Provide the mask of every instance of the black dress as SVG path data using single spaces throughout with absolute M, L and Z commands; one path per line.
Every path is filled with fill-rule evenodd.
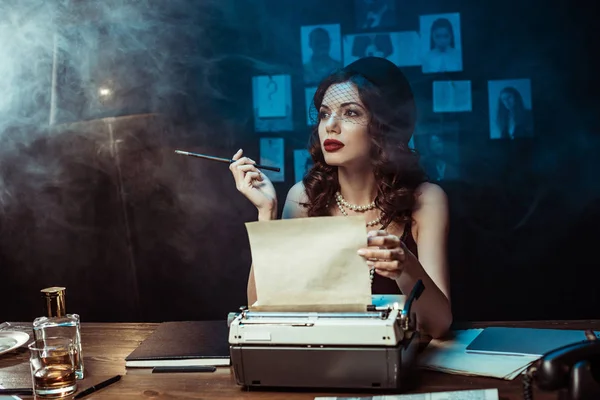
M 372 294 L 402 294 L 395 280 L 382 276 L 374 272 L 372 286 Z M 418 258 L 417 245 L 412 235 L 411 222 L 405 224 L 404 230 L 401 239 L 407 248 Z

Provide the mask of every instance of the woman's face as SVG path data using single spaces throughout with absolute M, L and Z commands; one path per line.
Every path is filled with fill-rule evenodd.
M 512 93 L 508 92 L 505 92 L 501 93 L 500 98 L 504 106 L 509 110 L 513 110 L 515 105 L 515 101 L 514 96 Z
M 370 119 L 370 115 L 360 99 L 358 90 L 352 82 L 345 82 L 331 85 L 326 92 L 319 111 L 319 120 L 318 131 L 321 146 L 326 164 L 333 166 L 347 166 L 370 162 L 369 153 L 371 144 L 368 129 L 368 123 Z
M 432 35 L 433 41 L 436 48 L 443 51 L 450 47 L 451 41 L 451 33 L 446 27 L 440 27 L 433 30 Z
M 331 44 L 330 38 L 328 32 L 322 29 L 318 29 L 312 33 L 311 42 L 311 48 L 314 55 L 321 56 L 325 56 L 329 55 L 330 48 Z

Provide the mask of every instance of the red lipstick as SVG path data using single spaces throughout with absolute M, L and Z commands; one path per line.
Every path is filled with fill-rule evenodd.
M 337 140 L 331 139 L 326 139 L 323 144 L 325 151 L 330 152 L 334 152 L 340 150 L 344 145 L 343 143 Z

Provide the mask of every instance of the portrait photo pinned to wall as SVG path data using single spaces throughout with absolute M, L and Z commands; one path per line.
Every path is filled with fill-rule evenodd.
M 272 76 L 254 76 L 252 79 L 253 101 L 253 107 L 255 131 L 260 132 L 289 131 L 293 129 L 292 101 L 291 90 L 291 80 L 290 75 L 274 75 Z
M 415 147 L 421 156 L 420 162 L 429 178 L 432 182 L 453 181 L 460 179 L 459 145 L 458 138 L 458 123 L 448 123 L 434 122 L 434 123 L 419 124 L 415 137 Z
M 294 176 L 295 182 L 301 181 L 308 172 L 313 165 L 313 161 L 308 150 L 304 149 L 295 149 L 294 152 Z
M 315 93 L 316 93 L 317 87 L 310 87 L 305 89 L 305 106 L 307 122 L 307 126 L 313 126 L 318 122 L 315 118 L 316 114 L 312 104 Z
M 395 3 L 395 0 L 355 0 L 356 28 L 366 30 L 380 28 L 388 28 L 393 26 L 397 23 Z
M 261 171 L 273 182 L 283 182 L 285 179 L 284 138 L 260 138 L 260 165 L 279 167 L 280 171 L 278 172 L 266 170 Z
M 344 54 L 344 65 L 347 65 L 361 58 L 371 56 L 382 57 L 387 59 L 400 67 L 409 66 L 416 66 L 420 65 L 420 38 L 418 32 L 414 31 L 408 31 L 404 32 L 380 33 L 345 35 L 343 40 Z
M 490 139 L 508 139 L 529 138 L 534 136 L 534 123 L 532 113 L 532 106 L 531 83 L 530 79 L 516 79 L 512 80 L 500 80 L 488 81 L 489 114 L 490 116 Z
M 342 61 L 340 24 L 330 24 L 328 25 L 305 26 L 301 27 L 301 43 L 304 83 L 308 85 L 317 85 L 326 76 L 334 70 L 341 67 Z
M 466 80 L 464 81 L 433 81 L 433 111 L 438 113 L 451 112 L 468 112 L 472 111 L 471 85 L 471 81 Z
M 420 17 L 420 25 L 422 73 L 434 73 L 455 72 L 462 71 L 463 67 L 460 22 L 460 13 L 445 14 L 425 15 Z

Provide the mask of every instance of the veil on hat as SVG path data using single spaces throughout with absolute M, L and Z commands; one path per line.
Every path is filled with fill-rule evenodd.
M 363 57 L 342 68 L 337 72 L 347 76 L 360 75 L 373 85 L 380 92 L 382 101 L 377 107 L 377 114 L 380 120 L 392 129 L 391 136 L 397 136 L 403 143 L 408 143 L 413 133 L 416 117 L 416 107 L 412 90 L 407 78 L 398 66 L 385 58 L 377 57 Z M 318 112 L 313 100 L 311 107 L 311 119 L 314 123 L 318 123 Z M 352 122 L 366 124 L 370 122 L 366 117 Z M 340 92 L 339 96 L 349 96 Z

